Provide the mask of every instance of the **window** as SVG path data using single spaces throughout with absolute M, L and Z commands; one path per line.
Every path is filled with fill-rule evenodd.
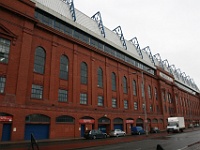
M 125 76 L 123 78 L 123 92 L 126 93 L 127 93 L 127 80 Z
M 63 115 L 63 116 L 56 117 L 56 123 L 74 123 L 74 118 L 70 116 Z
M 155 117 L 152 121 L 152 123 L 158 123 L 158 121 Z
M 165 107 L 165 111 L 167 114 L 167 106 L 165 104 L 164 109 Z
M 165 91 L 162 91 L 162 95 L 163 101 L 166 101 Z
M 87 64 L 83 62 L 81 64 L 81 84 L 87 84 L 88 80 L 88 73 Z
M 144 110 L 145 108 L 146 110 L 144 102 L 142 105 L 142 109 Z
M 158 100 L 157 88 L 154 88 L 155 92 L 155 99 Z
M 0 93 L 4 93 L 5 86 L 6 78 L 4 77 L 0 77 Z
M 182 107 L 182 100 L 180 96 L 180 103 Z
M 143 98 L 145 93 L 144 92 L 144 85 L 145 84 L 141 83 L 141 88 L 142 96 Z
M 168 93 L 168 99 L 169 103 L 172 103 L 171 95 L 172 94 Z
M 50 121 L 50 117 L 40 114 L 32 114 L 25 117 L 25 122 L 28 123 L 37 123 L 35 122 L 39 123 L 37 122 L 44 123 L 49 123 Z
M 45 52 L 43 48 L 39 47 L 37 47 L 35 52 L 34 67 L 34 72 L 42 74 L 44 74 L 45 60 Z
M 59 89 L 58 96 L 58 101 L 61 102 L 67 102 L 68 100 L 68 91 L 67 90 L 63 90 Z
M 134 102 L 134 110 L 138 110 L 138 103 L 136 102 Z
M 66 56 L 62 55 L 60 59 L 60 78 L 63 79 L 68 80 L 68 58 Z
M 43 86 L 32 84 L 32 87 L 31 98 L 40 99 L 42 99 L 43 93 Z
M 152 96 L 151 95 L 151 86 L 149 84 L 148 89 L 148 96 L 150 100 Z
M 103 96 L 98 96 L 98 106 L 103 106 L 104 105 L 104 101 Z
M 133 80 L 133 95 L 136 96 L 137 94 L 136 82 L 137 81 Z
M 98 77 L 98 87 L 103 87 L 103 72 L 101 68 L 98 68 L 98 73 L 97 71 Z
M 134 58 L 125 54 L 122 52 L 120 52 L 116 49 L 105 43 L 103 43 L 97 39 L 88 35 L 87 33 L 83 32 L 80 30 L 74 29 L 72 26 L 65 22 L 59 19 L 54 16 L 47 13 L 39 9 L 36 9 L 35 14 L 35 18 L 39 20 L 40 22 L 45 24 L 59 31 L 74 37 L 80 40 L 97 48 L 99 48 L 99 50 L 103 50 L 104 52 L 109 54 L 126 62 L 133 65 L 138 68 L 140 68 L 144 70 L 148 70 L 150 68 L 140 62 Z M 155 71 L 151 69 L 151 70 L 147 72 L 151 73 L 153 76 L 155 73 Z
M 178 95 L 175 96 L 176 105 L 178 105 Z M 190 106 L 190 105 L 189 104 L 189 106 Z
M 80 96 L 80 104 L 87 104 L 88 102 L 87 98 L 87 94 L 85 93 L 81 93 Z
M 150 108 L 150 112 L 153 112 L 153 107 L 151 103 Z
M 112 80 L 112 90 L 115 91 L 116 91 L 116 76 L 114 72 L 112 74 L 112 78 L 111 76 Z
M 10 41 L 6 39 L 2 38 L 0 38 L 0 62 L 4 63 L 8 63 L 8 59 L 10 50 Z
M 112 98 L 112 106 L 113 108 L 117 108 L 117 100 L 114 98 Z
M 160 112 L 159 107 L 157 104 L 156 107 L 157 112 Z
M 128 109 L 128 101 L 126 100 L 124 100 L 124 109 Z

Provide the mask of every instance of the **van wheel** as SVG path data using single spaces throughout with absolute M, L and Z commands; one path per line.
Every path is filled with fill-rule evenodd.
M 94 134 L 93 139 L 96 139 L 96 136 Z
M 138 135 L 141 135 L 140 131 L 139 133 L 138 131 Z

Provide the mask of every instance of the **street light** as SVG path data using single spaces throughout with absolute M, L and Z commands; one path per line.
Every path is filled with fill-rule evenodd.
M 145 130 L 146 132 L 145 131 L 147 137 L 148 135 L 148 126 L 147 113 L 146 100 L 145 94 L 144 83 L 144 78 L 143 71 L 141 71 L 142 79 L 142 88 L 143 96 L 142 94 L 144 106 L 144 120 Z M 137 72 L 133 72 L 132 74 L 137 74 Z

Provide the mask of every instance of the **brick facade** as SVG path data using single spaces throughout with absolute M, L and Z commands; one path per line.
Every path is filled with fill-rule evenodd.
M 6 77 L 4 93 L 0 93 L 0 112 L 13 117 L 11 122 L 0 121 L 0 131 L 3 131 L 4 124 L 11 123 L 11 130 L 10 141 L 17 141 L 24 140 L 26 125 L 26 117 L 33 114 L 40 114 L 50 117 L 50 122 L 44 124 L 49 124 L 49 132 L 48 139 L 54 139 L 80 137 L 81 133 L 82 123 L 79 119 L 85 119 L 94 120 L 94 123 L 85 123 L 84 129 L 99 128 L 100 124 L 106 127 L 106 133 L 115 127 L 114 125 L 120 124 L 127 133 L 130 134 L 130 127 L 135 125 L 138 118 L 145 120 L 144 112 L 142 107 L 143 101 L 141 89 L 142 77 L 141 70 L 129 64 L 111 56 L 95 48 L 72 37 L 60 32 L 41 23 L 34 18 L 35 4 L 27 0 L 9 0 L 0 2 L 0 37 L 11 41 L 9 57 L 8 63 L 0 63 L 0 77 Z M 157 67 L 155 76 L 144 71 L 145 96 L 146 102 L 148 123 L 149 127 L 158 126 L 161 130 L 165 130 L 168 116 L 184 116 L 187 126 L 193 121 L 198 124 L 200 113 L 199 109 L 200 105 L 200 97 L 198 92 L 194 95 L 176 86 L 174 82 L 170 82 L 160 77 L 159 73 L 162 72 L 172 78 L 173 76 Z M 35 49 L 40 46 L 45 50 L 45 70 L 44 74 L 35 73 L 34 70 Z M 69 59 L 68 74 L 68 80 L 59 79 L 60 67 L 60 57 L 63 55 Z M 32 83 L 43 86 L 43 99 L 35 99 L 31 98 Z M 85 85 L 80 83 L 80 67 L 82 62 L 86 63 L 88 68 L 88 83 Z M 68 102 L 58 102 L 58 89 L 64 89 L 68 91 Z M 64 115 L 70 116 L 74 118 L 74 123 L 57 123 L 56 118 Z M 103 87 L 98 87 L 98 78 L 97 73 L 99 67 L 103 72 Z M 86 105 L 80 104 L 80 93 L 87 93 L 88 100 Z M 116 75 L 116 91 L 112 91 L 111 84 L 112 86 L 111 75 L 113 71 Z M 163 90 L 167 96 L 167 92 L 171 94 L 172 104 L 167 98 L 164 102 L 162 95 Z M 127 93 L 123 93 L 123 77 L 127 78 Z M 99 107 L 97 98 L 99 95 L 104 97 L 104 105 Z M 133 95 L 133 79 L 137 84 L 137 95 Z M 117 98 L 117 108 L 112 108 L 112 98 Z M 176 103 L 176 95 L 178 100 L 183 99 L 184 104 Z M 128 108 L 124 109 L 124 100 L 128 100 Z M 100 123 L 101 118 L 110 120 L 110 122 Z M 134 102 L 138 102 L 138 110 L 134 110 Z M 149 97 L 148 86 L 151 86 L 151 97 Z M 124 122 L 113 122 L 118 118 Z M 168 107 L 174 110 L 169 114 Z M 155 89 L 157 89 L 157 100 L 156 98 Z M 134 120 L 131 123 L 125 120 Z M 43 124 L 41 121 L 34 124 Z M 152 104 L 152 110 L 149 109 Z

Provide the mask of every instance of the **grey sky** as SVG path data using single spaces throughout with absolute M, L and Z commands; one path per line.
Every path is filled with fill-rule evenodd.
M 122 0 L 74 0 L 74 4 L 77 9 L 81 11 L 88 16 L 93 16 L 96 12 L 100 11 L 104 25 L 111 30 L 115 28 L 120 25 L 122 29 L 125 39 L 129 40 L 133 38 L 133 37 L 137 37 L 139 43 L 141 48 L 149 46 L 153 55 L 159 53 L 162 59 L 163 60 L 167 59 L 170 65 L 175 64 L 176 69 L 180 68 L 181 72 L 185 72 L 187 76 L 193 79 L 200 89 L 200 58 L 200 13 L 200 0 Z

